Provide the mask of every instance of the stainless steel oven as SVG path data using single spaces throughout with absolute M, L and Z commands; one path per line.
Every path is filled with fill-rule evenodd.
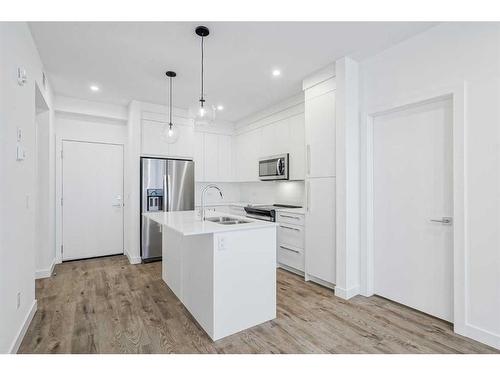
M 259 159 L 259 176 L 260 180 L 289 180 L 289 154 L 288 153 L 279 155 L 277 155 Z

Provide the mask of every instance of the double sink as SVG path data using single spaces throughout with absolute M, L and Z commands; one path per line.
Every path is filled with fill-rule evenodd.
M 242 220 L 237 218 L 225 216 L 220 216 L 222 217 L 211 217 L 206 219 L 206 221 L 209 221 L 224 225 L 232 225 L 239 224 L 250 223 L 250 221 Z

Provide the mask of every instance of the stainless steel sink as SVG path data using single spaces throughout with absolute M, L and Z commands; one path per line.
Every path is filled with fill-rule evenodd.
M 206 221 L 209 221 L 214 222 L 220 224 L 227 225 L 242 224 L 251 222 L 232 217 L 228 217 L 223 216 L 219 217 L 214 217 L 206 218 Z

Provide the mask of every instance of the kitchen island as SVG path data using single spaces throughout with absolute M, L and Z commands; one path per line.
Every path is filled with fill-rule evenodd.
M 232 334 L 276 318 L 276 224 L 237 216 L 214 212 L 210 213 L 205 221 L 201 220 L 197 211 L 163 212 L 145 213 L 144 216 L 162 225 L 162 278 L 200 325 L 214 341 Z

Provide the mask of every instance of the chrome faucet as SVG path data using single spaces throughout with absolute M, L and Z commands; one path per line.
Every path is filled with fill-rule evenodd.
M 202 190 L 201 197 L 201 212 L 200 210 L 201 219 L 203 222 L 206 218 L 205 213 L 205 204 L 204 202 L 205 198 L 204 198 L 206 191 L 210 189 L 211 188 L 213 188 L 219 191 L 220 197 L 223 198 L 223 194 L 221 190 L 217 185 L 213 184 L 209 184 Z

